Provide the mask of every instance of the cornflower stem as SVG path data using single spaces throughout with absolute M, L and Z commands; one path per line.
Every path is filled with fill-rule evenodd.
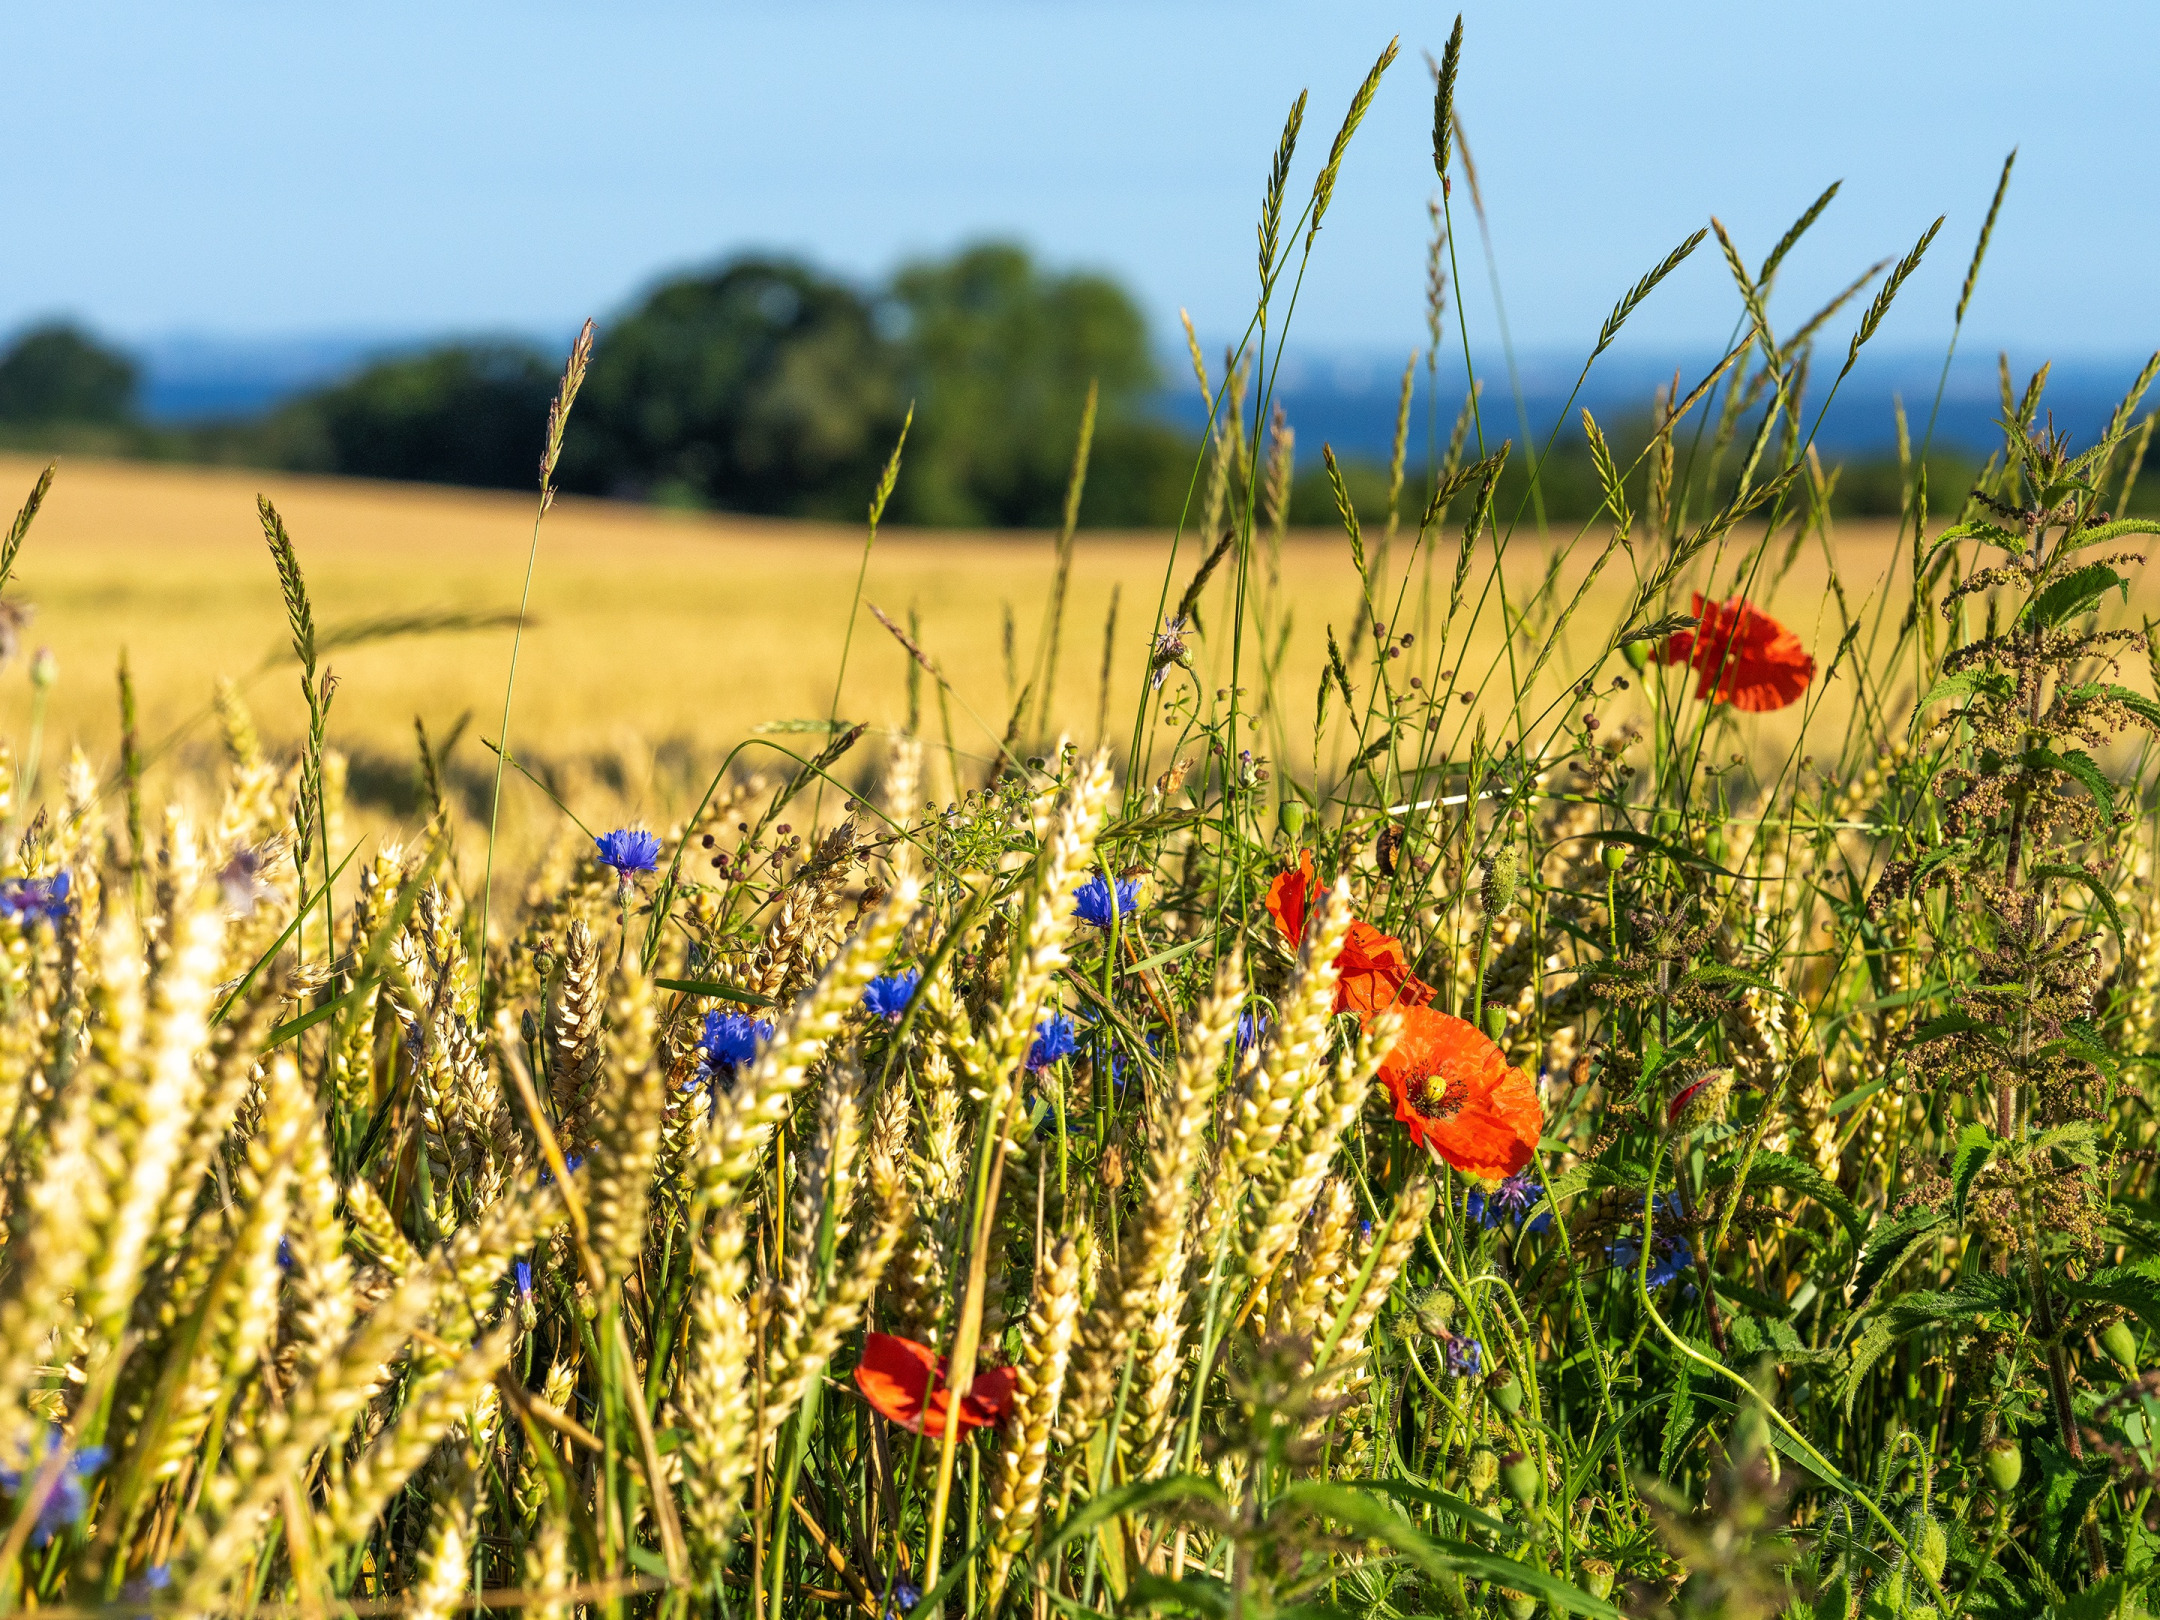
M 1657 1178 L 1663 1162 L 1664 1142 L 1654 1145 L 1643 1206 L 1643 1239 L 1636 1267 L 1636 1296 L 1648 1322 L 1672 1348 L 1688 1360 L 1731 1383 L 1752 1400 L 1768 1420 L 1803 1452 L 1809 1461 L 1849 1499 L 1857 1500 L 1925 1582 L 1939 1611 L 1948 1605 L 1947 1596 L 1935 1578 L 1918 1565 L 1909 1542 L 1875 1501 L 1874 1495 L 1844 1475 L 1779 1411 L 1775 1403 L 1743 1375 L 1694 1349 L 1669 1326 L 1654 1304 L 1647 1281 L 1653 1239 Z

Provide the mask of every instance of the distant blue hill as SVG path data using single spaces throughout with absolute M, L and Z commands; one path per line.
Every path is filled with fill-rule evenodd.
M 1580 410 L 1587 406 L 1602 424 L 1646 415 L 1655 390 L 1679 365 L 1683 390 L 1693 386 L 1716 355 L 1677 355 L 1659 365 L 1631 357 L 1605 356 L 1570 404 L 1581 361 L 1524 355 L 1519 363 L 1524 409 L 1520 412 L 1497 353 L 1486 370 L 1481 414 L 1486 440 L 1522 439 L 1522 413 L 1541 443 L 1565 409 L 1569 432 L 1579 432 Z M 1364 354 L 1301 357 L 1293 350 L 1282 371 L 1276 394 L 1296 434 L 1301 465 L 1318 458 L 1322 443 L 1332 444 L 1339 457 L 1383 460 L 1391 450 L 1404 359 Z M 1940 352 L 1865 356 L 1843 384 L 1816 434 L 1816 444 L 1833 458 L 1876 455 L 1895 451 L 1895 400 L 1903 400 L 1915 446 L 1923 435 L 1941 371 Z M 2113 357 L 2072 357 L 2053 364 L 2043 408 L 2081 444 L 2099 434 L 2144 361 L 2142 354 Z M 1999 443 L 2000 394 L 1995 353 L 1978 349 L 1958 355 L 1945 388 L 1934 433 L 1937 443 L 1983 456 Z M 1438 411 L 1429 415 L 1426 373 L 1420 366 L 1411 427 L 1411 460 L 1421 460 L 1430 431 L 1444 446 L 1465 392 L 1460 353 L 1438 367 Z M 1205 419 L 1197 387 L 1188 381 L 1165 395 L 1174 419 L 1196 427 Z M 1809 384 L 1802 417 L 1812 425 L 1834 373 L 1818 371 Z M 2036 360 L 2012 356 L 2013 383 L 2021 391 Z M 2160 387 L 2147 396 L 2139 414 L 2160 405 Z

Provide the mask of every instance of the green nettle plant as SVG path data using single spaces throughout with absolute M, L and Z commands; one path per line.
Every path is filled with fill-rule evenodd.
M 2006 414 L 2007 454 L 1992 487 L 1974 493 L 1970 516 L 1933 540 L 1922 573 L 1974 543 L 1996 556 L 1951 585 L 1941 606 L 1954 640 L 1912 723 L 1937 749 L 1913 776 L 1907 851 L 1886 866 L 1870 897 L 1863 948 L 1879 958 L 1912 947 L 1925 959 L 1914 1007 L 1944 1009 L 1906 1034 L 1895 1075 L 1928 1108 L 1936 1138 L 1955 1147 L 1938 1163 L 1919 1166 L 1900 1212 L 1877 1228 L 1860 1260 L 1853 1289 L 1873 1311 L 1856 1336 L 1846 1398 L 1898 1340 L 1939 1328 L 1968 1412 L 1972 1440 L 1994 1473 L 2022 1471 L 2017 1432 L 2040 1432 L 2025 1489 L 2043 1504 L 2047 1576 L 2071 1585 L 2071 1548 L 2095 1583 L 2138 1552 L 2152 1476 L 2139 1464 L 2120 1472 L 2121 1447 L 2106 1436 L 2123 1403 L 2097 1400 L 2079 1375 L 2110 1382 L 2109 1362 L 2134 1373 L 2135 1345 L 2124 1315 L 2160 1325 L 2160 1259 L 2107 1264 L 2120 1246 L 2151 1256 L 2155 1229 L 2144 1215 L 2150 1153 L 2124 1131 L 2118 1107 L 2155 1055 L 2124 1048 L 2125 982 L 2107 947 L 2121 942 L 2131 811 L 2097 758 L 2133 732 L 2160 733 L 2160 704 L 2108 678 L 2142 633 L 2098 627 L 2096 609 L 2129 591 L 2137 555 L 2105 549 L 2127 536 L 2160 532 L 2149 520 L 2111 520 L 2101 500 L 2124 443 L 2120 425 L 2080 455 L 2053 428 L 2032 431 L 2042 378 Z M 1994 1577 L 2015 1486 L 2002 1487 L 1978 1582 Z M 1947 1264 L 1937 1287 L 1898 1287 L 1921 1254 Z M 2135 1485 L 2136 1503 L 2111 1500 Z

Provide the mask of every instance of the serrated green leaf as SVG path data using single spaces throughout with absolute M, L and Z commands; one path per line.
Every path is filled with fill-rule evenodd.
M 1918 1206 L 1873 1228 L 1857 1264 L 1850 1290 L 1854 1311 L 1865 1310 L 1883 1280 L 1910 1254 L 1916 1245 L 1949 1221 L 1947 1213 Z
M 1984 693 L 2000 698 L 2014 694 L 2014 682 L 2003 672 L 1973 670 L 1964 671 L 1945 677 L 1936 683 L 1915 707 L 1912 725 L 1917 730 L 1927 710 L 1937 703 Z
M 2001 1032 L 1996 1024 L 1961 1011 L 1953 1011 L 1938 1016 L 1919 1028 L 1911 1037 L 1912 1042 L 1925 1042 L 1960 1033 L 1978 1033 L 1991 1040 L 1999 1040 Z
M 2028 771 L 2049 770 L 2070 776 L 2084 786 L 2112 822 L 2116 818 L 2114 787 L 2093 759 L 2081 750 L 2072 750 L 2065 754 L 2057 754 L 2044 746 L 2027 751 L 2021 762 Z
M 2090 892 L 2106 915 L 2119 939 L 2127 939 L 2127 933 L 2115 897 L 2099 879 L 2082 867 L 2067 863 L 2044 863 L 2033 868 L 2030 875 L 2033 879 L 2057 878 L 2078 883 Z
M 2105 563 L 2088 564 L 2053 582 L 2027 603 L 2017 621 L 2019 630 L 2045 629 L 2092 608 L 2111 590 L 2119 588 L 2126 603 L 2129 595 L 2129 582 Z
M 2128 1310 L 2154 1331 L 2160 1332 L 2160 1261 L 2147 1260 L 2104 1269 L 2085 1279 L 2065 1279 L 2060 1284 L 2063 1293 L 2072 1299 L 2105 1301 Z
M 1691 1363 L 1682 1359 L 1677 1366 L 1671 1401 L 1662 1433 L 1659 1472 L 1669 1478 L 1676 1459 L 1694 1430 L 1694 1404 L 1691 1391 Z
M 1851 1359 L 1847 1367 L 1841 1401 L 1843 1411 L 1849 1419 L 1857 1390 L 1870 1372 L 1896 1344 L 1897 1338 L 1886 1316 L 1879 1316 L 1870 1321 L 1852 1350 Z
M 1961 1133 L 1953 1160 L 1953 1187 L 1952 1218 L 1962 1227 L 1970 1191 L 1978 1175 L 1993 1158 L 1996 1138 L 1984 1123 L 1975 1122 L 1967 1125 Z
M 1865 1235 L 1867 1222 L 1847 1196 L 1809 1163 L 1784 1154 L 1760 1150 L 1748 1168 L 1747 1185 L 1739 1191 L 1758 1185 L 1777 1187 L 1815 1199 L 1834 1214 L 1845 1225 L 1857 1244 Z M 1738 1169 L 1737 1162 L 1729 1159 L 1709 1168 L 1706 1179 L 1712 1187 L 1731 1183 Z

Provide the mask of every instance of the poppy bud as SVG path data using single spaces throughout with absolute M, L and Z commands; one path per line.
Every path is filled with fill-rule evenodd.
M 1434 1337 L 1441 1337 L 1448 1334 L 1456 1301 L 1445 1289 L 1435 1288 L 1427 1292 L 1418 1299 L 1414 1308 L 1419 1327 L 1426 1333 Z
M 1601 859 L 1607 870 L 1616 873 L 1624 866 L 1627 857 L 1625 847 L 1618 845 L 1606 845 L 1602 852 Z
M 1278 827 L 1294 843 L 1302 833 L 1306 820 L 1306 808 L 1302 801 L 1292 798 L 1285 798 L 1278 806 Z
M 1900 1564 L 1889 1569 L 1876 1581 L 1875 1592 L 1880 1600 L 1879 1604 L 1871 1605 L 1871 1609 L 1879 1608 L 1882 1613 L 1902 1616 L 1905 1611 L 1905 1571 Z
M 2100 1336 L 2101 1346 L 2123 1371 L 2126 1377 L 2134 1377 L 2138 1371 L 2136 1335 L 2126 1322 L 2120 1319 L 2106 1327 Z
M 1535 1598 L 1508 1588 L 1495 1588 L 1501 1598 L 1504 1609 L 1511 1620 L 1531 1620 L 1537 1611 L 1538 1602 Z
M 2022 1473 L 2022 1454 L 2015 1441 L 2005 1435 L 1987 1443 L 1983 1453 L 1983 1466 L 1989 1480 L 1996 1490 L 2006 1494 L 2014 1490 Z
M 1491 1492 L 1499 1477 L 1499 1460 L 1496 1453 L 1488 1447 L 1478 1447 L 1469 1457 L 1466 1475 L 1466 1481 L 1473 1496 L 1481 1499 Z
M 1947 1563 L 1948 1539 L 1942 1524 L 1930 1514 L 1923 1511 L 1917 1514 L 1908 1538 L 1912 1547 L 1915 1562 L 1932 1582 L 1939 1584 Z
M 48 690 L 57 683 L 58 675 L 57 662 L 50 648 L 41 646 L 33 657 L 29 671 L 30 679 L 34 687 L 40 690 Z
M 1494 1402 L 1505 1414 L 1512 1416 L 1519 1412 L 1523 1401 L 1523 1393 L 1520 1383 L 1511 1370 L 1497 1369 L 1488 1379 L 1488 1392 Z
M 1480 896 L 1483 909 L 1489 919 L 1506 911 L 1515 901 L 1521 885 L 1521 861 L 1519 848 L 1512 842 L 1498 847 L 1481 862 L 1483 877 Z
M 1616 1571 L 1610 1563 L 1597 1559 L 1585 1559 L 1580 1567 L 1580 1576 L 1583 1589 L 1600 1602 L 1608 1599 L 1614 1587 Z
M 1648 642 L 1643 640 L 1631 640 L 1623 645 L 1621 650 L 1627 663 L 1639 674 L 1646 670 L 1651 658 L 1651 650 Z
M 1501 1478 L 1510 1496 L 1519 1503 L 1528 1505 L 1536 1499 L 1539 1482 L 1539 1471 L 1534 1460 L 1520 1452 L 1512 1452 L 1500 1463 Z
M 1667 1132 L 1675 1137 L 1687 1135 L 1722 1118 L 1732 1090 L 1732 1075 L 1730 1070 L 1718 1069 L 1708 1072 L 1678 1090 L 1667 1104 Z

